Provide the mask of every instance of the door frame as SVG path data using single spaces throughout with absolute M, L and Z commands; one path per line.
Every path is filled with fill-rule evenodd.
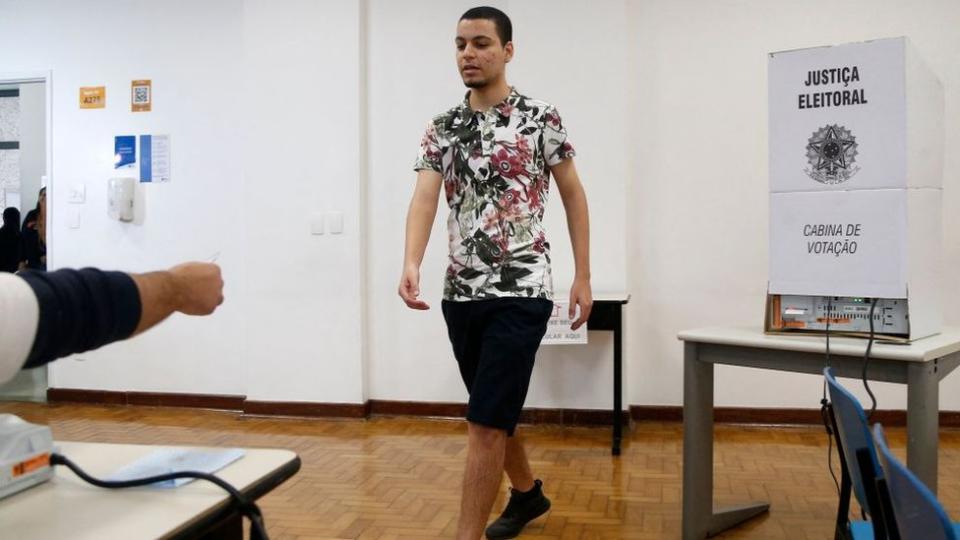
M 55 233 L 54 228 L 49 226 L 56 211 L 53 202 L 55 196 L 53 188 L 54 177 L 53 170 L 52 128 L 53 122 L 53 95 L 52 91 L 53 79 L 51 70 L 26 70 L 28 71 L 0 72 L 0 85 L 39 83 L 45 83 L 45 107 L 46 111 L 45 140 L 45 158 L 47 197 L 47 242 L 48 246 L 47 265 L 49 269 L 55 268 L 55 249 L 50 249 L 50 246 L 55 246 Z

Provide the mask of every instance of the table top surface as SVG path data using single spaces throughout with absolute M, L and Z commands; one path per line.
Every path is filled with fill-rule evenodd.
M 689 342 L 815 353 L 825 353 L 826 341 L 824 336 L 814 335 L 800 335 L 766 334 L 760 326 L 729 326 L 694 329 L 681 331 L 677 337 L 682 341 Z M 923 362 L 939 358 L 960 351 L 960 328 L 945 327 L 940 334 L 916 340 L 908 344 L 874 343 L 871 353 L 872 358 L 906 361 Z M 832 354 L 851 356 L 861 356 L 865 354 L 868 339 L 830 336 L 830 348 Z
M 632 294 L 622 291 L 593 291 L 592 298 L 595 303 L 600 302 L 625 304 L 629 302 Z M 554 292 L 554 299 L 557 301 L 569 301 L 569 291 L 565 290 L 559 290 Z
M 58 466 L 53 479 L 0 501 L 0 519 L 4 538 L 52 539 L 157 538 L 178 532 L 221 509 L 229 501 L 227 493 L 212 483 L 198 480 L 175 489 L 135 488 L 116 490 L 101 489 L 84 482 L 63 466 Z M 141 445 L 126 445 L 57 441 L 58 451 L 96 478 L 106 477 L 122 466 L 161 447 Z M 297 459 L 293 451 L 266 449 L 246 449 L 243 457 L 215 474 L 241 490 L 257 485 Z

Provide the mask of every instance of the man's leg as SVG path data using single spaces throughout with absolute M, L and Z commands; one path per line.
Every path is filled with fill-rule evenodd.
M 475 540 L 481 538 L 494 501 L 499 490 L 502 478 L 507 435 L 504 430 L 484 426 L 472 422 L 468 424 L 468 451 L 462 491 L 461 508 L 457 537 L 461 540 Z
M 489 539 L 497 540 L 515 538 L 529 522 L 546 513 L 550 507 L 550 501 L 544 496 L 541 482 L 533 478 L 522 440 L 517 434 L 515 428 L 525 400 L 535 361 L 536 352 L 552 311 L 552 302 L 536 299 L 512 299 L 504 310 L 499 311 L 489 326 L 484 344 L 491 344 L 490 350 L 497 351 L 496 355 L 481 354 L 481 364 L 486 368 L 483 375 L 496 374 L 495 382 L 484 385 L 497 397 L 493 401 L 500 404 L 499 415 L 500 423 L 494 424 L 505 426 L 510 437 L 505 444 L 504 466 L 512 485 L 509 501 L 498 518 L 486 528 L 486 534 Z
M 527 492 L 534 488 L 534 478 L 528 461 L 523 443 L 523 440 L 516 430 L 514 436 L 507 438 L 504 464 L 504 468 L 514 489 L 521 492 Z

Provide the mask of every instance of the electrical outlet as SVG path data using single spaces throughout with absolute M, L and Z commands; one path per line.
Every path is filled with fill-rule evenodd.
M 83 204 L 85 201 L 85 185 L 81 183 L 75 183 L 70 186 L 68 197 L 68 202 L 72 204 Z

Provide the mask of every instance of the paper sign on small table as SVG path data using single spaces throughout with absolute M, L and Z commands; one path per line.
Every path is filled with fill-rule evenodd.
M 557 345 L 584 344 L 588 343 L 587 327 L 586 323 L 576 330 L 570 329 L 573 322 L 568 316 L 569 301 L 554 300 L 553 312 L 547 326 L 546 332 L 541 342 L 542 345 Z M 579 315 L 579 307 L 576 307 L 576 314 Z

